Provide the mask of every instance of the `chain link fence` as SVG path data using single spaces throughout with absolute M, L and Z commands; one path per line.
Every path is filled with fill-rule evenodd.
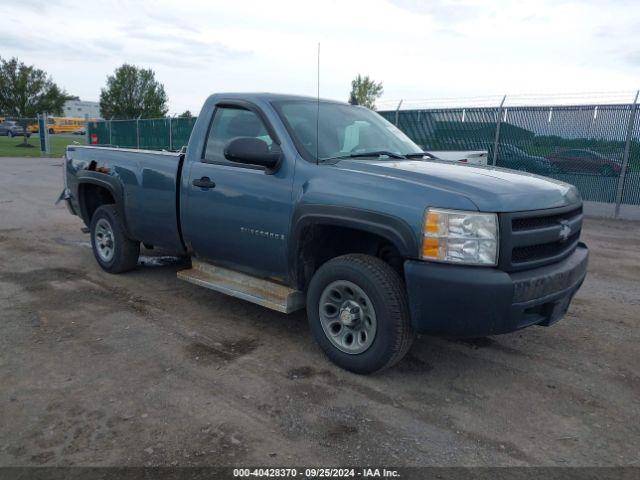
M 141 149 L 177 151 L 187 144 L 197 117 L 167 117 L 169 118 L 147 119 L 94 121 L 88 123 L 88 138 L 90 144 L 101 145 L 111 145 L 126 148 L 137 148 Z
M 584 200 L 612 204 L 640 205 L 640 118 L 636 115 L 637 103 L 630 104 L 551 106 L 436 108 L 380 111 L 381 115 L 398 127 L 425 150 L 488 150 L 489 164 L 539 174 L 573 184 L 579 189 Z
M 31 135 L 35 130 L 37 133 L 37 118 L 21 118 L 0 114 L 0 136 L 16 137 L 24 135 L 25 129 L 28 135 Z
M 33 157 L 44 156 L 61 157 L 69 144 L 87 144 L 85 137 L 87 126 L 86 120 L 77 118 L 55 117 L 49 117 L 45 129 L 47 135 L 41 137 L 39 118 L 20 118 L 10 115 L 0 114 L 0 157 Z M 24 140 L 25 129 L 28 139 Z
M 499 106 L 444 108 L 422 108 L 385 110 L 378 113 L 397 126 L 425 150 L 487 150 L 489 163 L 497 166 L 529 172 L 557 179 L 575 185 L 580 191 L 584 200 L 615 205 L 616 216 L 621 205 L 640 205 L 640 116 L 636 115 L 637 103 L 564 105 L 504 106 L 504 99 Z M 88 123 L 88 143 L 133 148 L 177 151 L 187 144 L 196 118 L 172 118 L 100 121 Z

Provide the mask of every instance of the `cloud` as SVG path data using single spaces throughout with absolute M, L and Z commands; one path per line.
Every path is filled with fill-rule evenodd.
M 240 49 L 232 48 L 215 41 L 207 41 L 195 38 L 191 35 L 184 35 L 173 33 L 163 33 L 144 30 L 132 30 L 127 33 L 127 39 L 141 40 L 168 54 L 179 57 L 183 60 L 189 58 L 196 63 L 205 60 L 234 59 L 246 57 L 252 54 L 251 50 Z
M 37 13 L 43 13 L 43 12 L 59 6 L 62 2 L 55 0 L 30 0 L 28 1 L 22 2 L 21 9 Z
M 475 5 L 471 2 L 467 0 L 432 0 L 428 1 L 414 0 L 390 0 L 393 4 L 411 13 L 432 16 L 436 22 L 448 24 L 457 23 L 471 19 L 480 15 L 483 10 L 479 5 Z
M 39 47 L 33 43 L 35 42 L 29 40 L 25 38 L 25 35 L 20 35 L 14 34 L 7 32 L 0 32 L 0 45 L 7 49 L 12 49 L 23 52 L 27 52 L 35 50 Z
M 163 24 L 163 25 L 190 31 L 193 33 L 197 33 L 199 29 L 195 29 L 193 24 L 187 20 L 183 20 L 180 16 L 164 13 L 161 11 L 150 11 L 152 12 L 147 12 L 147 16 L 150 22 L 154 24 Z
M 640 67 L 640 51 L 632 51 L 634 52 L 629 52 L 623 55 L 622 57 L 625 62 L 633 66 Z
M 86 50 L 80 47 L 73 41 L 66 41 L 62 38 L 52 38 L 41 35 L 35 35 L 31 33 L 7 32 L 2 32 L 0 35 L 0 43 L 4 47 L 13 49 L 22 52 L 44 52 L 53 51 L 64 52 L 67 54 L 85 54 Z M 30 62 L 22 60 L 26 63 Z
M 196 0 L 138 2 L 131 0 L 103 0 L 99 2 L 73 2 L 69 0 L 10 1 L 2 9 L 3 22 L 0 34 L 0 49 L 3 57 L 15 56 L 50 73 L 55 81 L 72 93 L 88 99 L 96 99 L 107 75 L 124 62 L 155 69 L 157 79 L 164 83 L 170 99 L 171 111 L 198 110 L 202 100 L 215 91 L 270 91 L 314 95 L 317 87 L 317 43 L 321 42 L 321 96 L 345 100 L 352 78 L 360 72 L 383 82 L 386 100 L 464 97 L 510 93 L 556 93 L 586 91 L 637 90 L 640 51 L 634 48 L 640 13 L 635 2 L 588 0 L 538 0 L 532 3 L 519 0 L 319 0 L 315 1 L 283 0 L 211 0 L 204 2 Z

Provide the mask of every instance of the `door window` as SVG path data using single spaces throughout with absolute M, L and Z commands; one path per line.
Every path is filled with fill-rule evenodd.
M 225 159 L 223 151 L 227 143 L 231 140 L 238 137 L 249 137 L 261 139 L 266 142 L 270 148 L 274 142 L 270 137 L 264 124 L 258 116 L 252 111 L 240 108 L 232 107 L 219 107 L 216 108 L 208 136 L 203 157 L 203 162 L 220 163 L 231 163 Z

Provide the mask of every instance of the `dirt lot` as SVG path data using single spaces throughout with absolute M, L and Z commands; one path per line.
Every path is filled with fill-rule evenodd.
M 101 271 L 93 259 L 87 235 L 80 233 L 81 221 L 53 203 L 61 188 L 60 159 L 0 159 L 0 465 L 397 465 L 640 465 L 640 421 L 640 223 L 587 220 L 583 237 L 592 250 L 589 275 L 565 319 L 551 328 L 536 327 L 511 335 L 465 341 L 420 337 L 407 358 L 395 368 L 371 377 L 355 376 L 330 365 L 312 341 L 304 314 L 286 316 L 179 281 L 175 272 L 186 265 L 169 259 L 148 259 L 134 272 L 114 277 Z

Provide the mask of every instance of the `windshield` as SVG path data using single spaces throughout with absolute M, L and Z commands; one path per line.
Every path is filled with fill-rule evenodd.
M 317 102 L 309 100 L 295 100 L 291 101 L 274 102 L 275 107 L 303 157 L 314 162 L 353 155 L 364 156 L 369 152 L 374 156 L 387 155 L 383 152 L 388 152 L 392 156 L 422 153 L 422 149 L 418 146 L 396 127 L 371 110 L 363 107 L 327 102 L 320 102 L 319 107 Z

